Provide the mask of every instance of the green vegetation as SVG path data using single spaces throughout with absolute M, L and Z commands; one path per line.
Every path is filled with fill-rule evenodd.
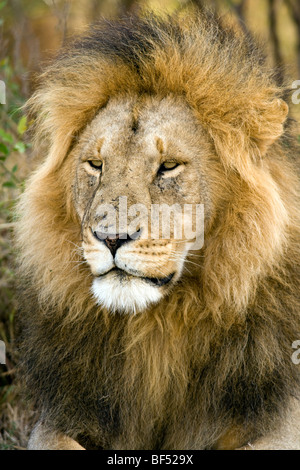
M 14 337 L 14 318 L 16 309 L 15 294 L 14 256 L 12 246 L 13 210 L 15 201 L 21 191 L 26 163 L 26 155 L 29 145 L 24 140 L 24 135 L 27 129 L 26 117 L 21 115 L 20 108 L 24 103 L 25 97 L 22 92 L 20 76 L 24 73 L 20 64 L 13 64 L 11 59 L 6 54 L 0 58 L 0 78 L 5 84 L 5 104 L 0 104 L 0 242 L 0 340 L 4 341 L 6 346 L 6 365 L 0 366 L 0 450 L 15 448 L 20 446 L 24 440 L 22 434 L 25 428 L 21 421 L 16 403 L 17 397 L 17 391 L 14 383 L 16 359 L 13 347 Z M 0 4 L 0 27 L 3 23 L 2 12 L 6 5 L 3 0 Z

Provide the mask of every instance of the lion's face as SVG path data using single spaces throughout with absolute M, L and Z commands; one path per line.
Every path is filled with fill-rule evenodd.
M 101 110 L 85 131 L 72 153 L 76 162 L 75 178 L 73 183 L 75 206 L 81 223 L 83 255 L 94 277 L 92 291 L 99 304 L 115 311 L 135 312 L 144 310 L 149 304 L 158 302 L 182 276 L 187 255 L 191 248 L 202 248 L 192 243 L 203 236 L 204 226 L 199 215 L 203 207 L 208 218 L 211 211 L 211 191 L 206 175 L 211 150 L 209 140 L 193 115 L 192 111 L 183 100 L 170 97 L 162 99 L 148 97 L 141 99 L 129 97 L 111 99 L 106 107 Z

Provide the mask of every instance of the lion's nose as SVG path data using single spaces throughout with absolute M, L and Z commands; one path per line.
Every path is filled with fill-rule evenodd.
M 126 233 L 118 234 L 110 234 L 104 233 L 97 231 L 92 231 L 93 234 L 96 239 L 101 241 L 105 243 L 105 244 L 109 249 L 114 257 L 118 248 L 124 244 L 137 239 L 140 237 L 141 233 L 141 229 L 139 229 L 139 230 L 130 235 Z

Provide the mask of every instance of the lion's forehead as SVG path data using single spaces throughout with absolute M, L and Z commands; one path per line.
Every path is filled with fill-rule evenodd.
M 174 140 L 179 141 L 185 138 L 189 142 L 188 135 L 194 134 L 197 124 L 192 112 L 185 100 L 180 98 L 168 97 L 161 99 L 160 98 L 148 97 L 142 99 L 130 97 L 126 98 L 119 98 L 115 97 L 110 100 L 105 108 L 100 111 L 90 126 L 90 131 L 98 140 L 102 139 L 101 152 L 104 154 L 113 150 L 124 152 L 124 148 L 129 146 L 134 141 L 136 145 L 141 145 L 144 153 L 148 150 L 151 154 L 155 150 L 157 137 L 161 138 L 167 147 L 168 142 Z

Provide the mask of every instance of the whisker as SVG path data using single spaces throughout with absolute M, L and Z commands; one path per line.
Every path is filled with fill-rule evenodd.
M 173 261 L 183 261 L 184 263 L 188 263 L 194 265 L 198 267 L 203 267 L 200 264 L 196 263 L 185 258 L 174 258 L 170 257 L 169 259 Z
M 199 257 L 203 258 L 206 256 L 202 255 L 188 252 L 186 255 L 186 257 Z M 179 253 L 175 250 L 170 250 L 169 252 L 172 254 L 176 254 Z
M 82 260 L 72 260 L 68 263 L 73 263 L 79 265 L 89 264 L 86 262 L 88 261 Z
M 67 240 L 69 243 L 73 245 L 80 250 L 83 250 L 83 247 L 78 245 L 70 240 Z

